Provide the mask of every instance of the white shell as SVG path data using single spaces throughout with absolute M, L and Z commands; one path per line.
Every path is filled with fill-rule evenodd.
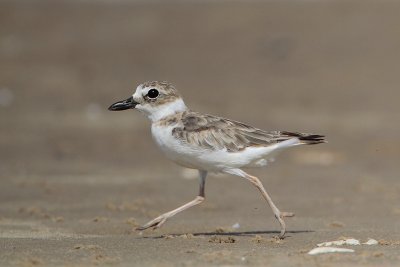
M 307 253 L 310 255 L 315 255 L 329 253 L 352 253 L 355 251 L 352 249 L 341 248 L 331 247 L 320 247 L 312 249 Z
M 318 247 L 322 247 L 324 246 L 326 247 L 334 245 L 338 246 L 345 245 L 360 245 L 360 241 L 355 239 L 350 238 L 350 239 L 339 240 L 327 242 L 325 242 L 317 244 Z

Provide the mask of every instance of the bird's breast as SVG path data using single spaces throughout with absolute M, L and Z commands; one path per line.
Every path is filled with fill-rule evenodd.
M 193 168 L 198 168 L 198 167 L 195 161 L 196 157 L 196 152 L 188 146 L 182 143 L 172 135 L 172 130 L 175 126 L 161 126 L 153 124 L 151 130 L 153 138 L 155 142 L 158 146 L 164 153 L 166 157 L 175 162 L 186 167 Z

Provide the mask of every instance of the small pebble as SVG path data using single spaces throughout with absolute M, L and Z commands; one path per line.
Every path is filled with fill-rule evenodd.
M 374 239 L 370 239 L 372 238 L 368 239 L 368 241 L 363 243 L 363 244 L 368 245 L 377 245 L 378 243 L 378 241 Z
M 240 228 L 240 224 L 238 223 L 236 223 L 232 225 L 232 228 L 235 229 L 239 229 Z

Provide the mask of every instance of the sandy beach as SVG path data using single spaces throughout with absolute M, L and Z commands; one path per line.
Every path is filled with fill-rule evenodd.
M 398 33 L 400 1 L 222 1 L 156 2 L 133 1 L 0 1 L 0 266 L 325 266 L 399 266 L 400 261 L 399 102 L 400 37 Z M 149 121 L 136 111 L 108 112 L 108 105 L 131 95 L 138 84 L 147 80 L 167 80 L 174 83 L 191 109 L 242 121 L 262 129 L 310 132 L 327 135 L 328 144 L 298 147 L 282 152 L 273 164 L 263 169 L 249 169 L 248 173 L 259 176 L 280 210 L 294 212 L 297 216 L 286 219 L 288 232 L 284 240 L 274 239 L 280 228 L 268 206 L 256 189 L 243 179 L 226 175 L 209 175 L 206 185 L 206 202 L 172 218 L 161 229 L 136 232 L 135 227 L 194 198 L 198 189 L 197 172 L 178 166 L 164 158 L 151 139 Z M 351 237 L 365 243 L 371 237 L 379 242 L 375 245 L 343 245 L 355 252 L 307 255 L 318 243 Z

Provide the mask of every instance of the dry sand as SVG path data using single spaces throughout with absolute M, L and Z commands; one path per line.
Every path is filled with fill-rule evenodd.
M 201 3 L 153 3 L 122 1 L 114 3 L 103 1 L 0 1 L 0 266 L 319 266 L 400 266 L 400 195 L 399 172 L 400 145 L 399 136 L 400 3 L 393 1 L 358 1 L 344 2 L 292 1 Z M 111 113 L 106 110 L 109 104 L 129 96 L 138 82 L 153 79 L 165 79 L 175 83 L 193 109 L 244 121 L 263 129 L 308 131 L 327 135 L 329 144 L 296 148 L 281 154 L 275 163 L 265 169 L 249 170 L 259 176 L 281 210 L 296 212 L 296 217 L 287 220 L 288 237 L 280 242 L 274 238 L 280 228 L 263 199 L 249 183 L 236 177 L 210 175 L 206 185 L 206 202 L 173 218 L 157 231 L 146 231 L 141 235 L 132 229 L 138 225 L 193 198 L 198 190 L 195 175 L 167 161 L 156 148 L 151 139 L 147 119 L 133 111 Z M 353 237 L 364 242 L 370 237 L 381 241 L 377 246 L 354 246 L 355 253 L 312 256 L 306 254 L 320 242 L 335 240 L 341 237 Z

